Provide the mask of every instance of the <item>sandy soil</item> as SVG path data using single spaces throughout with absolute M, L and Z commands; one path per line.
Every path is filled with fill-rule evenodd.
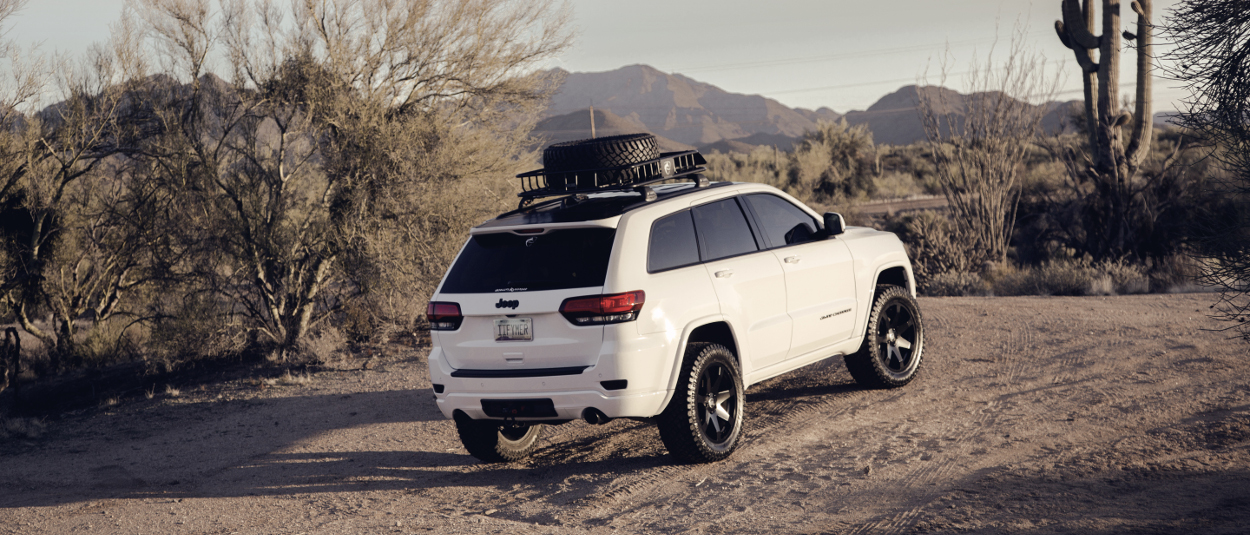
M 1244 533 L 1250 527 L 1250 346 L 1202 329 L 1218 326 L 1203 316 L 1212 295 L 1180 294 L 1096 298 L 922 298 L 929 339 L 922 377 L 903 389 L 868 391 L 856 386 L 838 360 L 770 380 L 748 390 L 746 443 L 731 459 L 713 465 L 675 466 L 663 450 L 653 425 L 619 420 L 600 427 L 578 422 L 550 429 L 538 454 L 525 463 L 483 465 L 467 455 L 431 400 L 423 351 L 397 348 L 366 370 L 321 373 L 306 385 L 264 387 L 247 382 L 130 403 L 54 422 L 45 438 L 0 446 L 0 533 L 911 533 L 944 532 L 1021 533 Z

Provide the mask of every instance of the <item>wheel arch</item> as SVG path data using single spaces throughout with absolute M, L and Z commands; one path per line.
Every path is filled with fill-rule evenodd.
M 876 293 L 875 287 L 882 285 L 893 285 L 903 287 L 914 297 L 916 296 L 915 286 L 912 274 L 905 264 L 897 264 L 890 266 L 883 266 L 877 273 L 872 287 L 874 298 Z
M 677 346 L 677 350 L 667 384 L 667 392 L 664 400 L 660 406 L 660 412 L 666 409 L 672 399 L 682 364 L 685 358 L 687 349 L 692 343 L 716 343 L 724 346 L 732 352 L 740 370 L 743 370 L 743 357 L 739 349 L 738 338 L 731 325 L 723 318 L 707 318 L 688 327 L 681 343 Z
M 730 350 L 741 365 L 741 358 L 733 332 L 727 321 L 721 320 L 701 325 L 692 330 L 682 349 L 683 359 L 686 347 L 693 343 L 715 343 L 723 345 Z
M 855 323 L 854 336 L 862 341 L 864 337 L 872 307 L 879 293 L 878 288 L 882 285 L 894 285 L 904 288 L 915 298 L 916 290 L 911 267 L 907 260 L 902 260 L 884 263 L 877 267 L 871 279 L 857 278 L 857 284 L 870 282 L 867 287 L 857 287 L 857 295 L 862 306 Z

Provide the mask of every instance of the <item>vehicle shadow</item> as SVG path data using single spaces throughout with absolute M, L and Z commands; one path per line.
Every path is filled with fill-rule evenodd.
M 496 488 L 537 487 L 568 480 L 579 480 L 569 491 L 572 499 L 613 491 L 617 477 L 657 471 L 683 470 L 666 452 L 652 423 L 618 419 L 604 426 L 592 426 L 579 421 L 547 429 L 543 447 L 531 458 L 519 463 L 483 464 L 464 452 L 452 423 L 443 417 L 427 389 L 402 390 L 176 403 L 86 417 L 71 433 L 53 433 L 38 442 L 0 447 L 0 464 L 13 468 L 4 476 L 13 483 L 0 490 L 0 507 L 43 506 L 110 498 L 249 496 L 387 490 L 416 491 L 458 486 Z M 768 418 L 789 406 L 816 403 L 859 389 L 842 381 L 830 385 L 827 373 L 808 377 L 769 381 L 752 389 L 747 398 L 747 417 Z

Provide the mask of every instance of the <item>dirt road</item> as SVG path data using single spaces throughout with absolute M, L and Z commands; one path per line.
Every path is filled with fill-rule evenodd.
M 423 351 L 397 349 L 369 370 L 322 373 L 307 385 L 263 388 L 249 382 L 135 402 L 56 422 L 38 442 L 6 444 L 0 454 L 0 533 L 913 533 L 922 532 L 1049 533 L 1245 533 L 1250 518 L 1250 346 L 1201 329 L 1216 326 L 1203 315 L 1212 295 L 1181 294 L 1100 298 L 921 298 L 930 336 L 921 378 L 903 389 L 868 391 L 855 386 L 839 360 L 770 380 L 748 390 L 746 444 L 731 459 L 713 465 L 673 466 L 651 425 L 619 420 L 601 427 L 575 423 L 549 429 L 544 448 L 525 464 L 482 465 L 466 454 L 430 399 Z

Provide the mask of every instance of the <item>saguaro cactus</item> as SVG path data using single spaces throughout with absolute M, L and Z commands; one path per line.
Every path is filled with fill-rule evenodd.
M 1094 172 L 1118 185 L 1131 181 L 1141 163 L 1149 151 L 1153 124 L 1151 106 L 1151 0 L 1136 0 L 1131 2 L 1132 9 L 1137 15 L 1137 33 L 1120 32 L 1120 0 L 1102 0 L 1102 35 L 1094 35 L 1095 17 L 1093 2 L 1089 0 L 1062 0 L 1063 21 L 1056 21 L 1055 27 L 1060 39 L 1066 47 L 1073 50 L 1083 72 L 1086 121 Z M 1136 103 L 1133 113 L 1120 110 L 1118 94 L 1119 88 L 1121 38 L 1137 41 Z M 1131 121 L 1133 128 L 1125 149 L 1121 129 Z M 1096 49 L 1099 57 L 1093 57 Z

